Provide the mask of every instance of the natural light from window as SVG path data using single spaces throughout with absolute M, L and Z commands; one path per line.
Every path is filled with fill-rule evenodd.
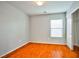
M 50 27 L 50 33 L 51 37 L 63 37 L 63 20 L 62 19 L 59 19 L 55 20 L 50 20 L 50 25 L 51 29 Z

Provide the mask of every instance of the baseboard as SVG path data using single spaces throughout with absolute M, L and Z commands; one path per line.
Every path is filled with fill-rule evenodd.
M 68 48 L 73 51 L 75 46 L 78 47 L 79 47 L 79 45 L 75 44 L 74 43 L 73 48 L 69 48 L 68 44 L 67 46 Z
M 73 51 L 73 47 L 72 49 L 68 44 L 67 46 L 68 48 Z
M 0 58 L 1 58 L 7 55 L 16 50 L 29 43 L 30 42 L 27 42 L 14 49 L 0 56 Z
M 73 45 L 79 47 L 79 45 L 75 44 Z
M 66 43 L 62 44 L 58 43 L 53 43 L 43 42 L 39 42 L 29 41 L 32 43 L 37 43 L 48 44 L 52 44 L 63 45 L 68 45 Z

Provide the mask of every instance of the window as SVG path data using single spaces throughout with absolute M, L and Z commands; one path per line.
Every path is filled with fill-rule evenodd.
M 58 19 L 56 20 L 50 20 L 50 28 L 51 26 L 50 31 L 50 36 L 53 37 L 63 37 L 63 31 L 64 29 L 63 24 L 63 20 L 62 19 Z

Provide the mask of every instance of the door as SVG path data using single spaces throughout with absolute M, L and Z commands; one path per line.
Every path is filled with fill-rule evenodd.
M 73 50 L 73 46 L 72 33 L 72 15 L 69 15 L 67 18 L 67 46 L 72 50 Z
M 73 33 L 72 37 L 73 41 L 73 45 L 79 46 L 79 9 L 75 11 L 72 15 L 73 16 L 72 19 L 73 20 L 72 25 L 72 35 Z

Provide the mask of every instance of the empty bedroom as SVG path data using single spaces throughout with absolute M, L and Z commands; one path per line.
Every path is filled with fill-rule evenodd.
M 0 58 L 79 58 L 79 35 L 78 37 L 79 33 L 79 1 L 50 1 L 34 0 L 32 1 L 0 1 Z

